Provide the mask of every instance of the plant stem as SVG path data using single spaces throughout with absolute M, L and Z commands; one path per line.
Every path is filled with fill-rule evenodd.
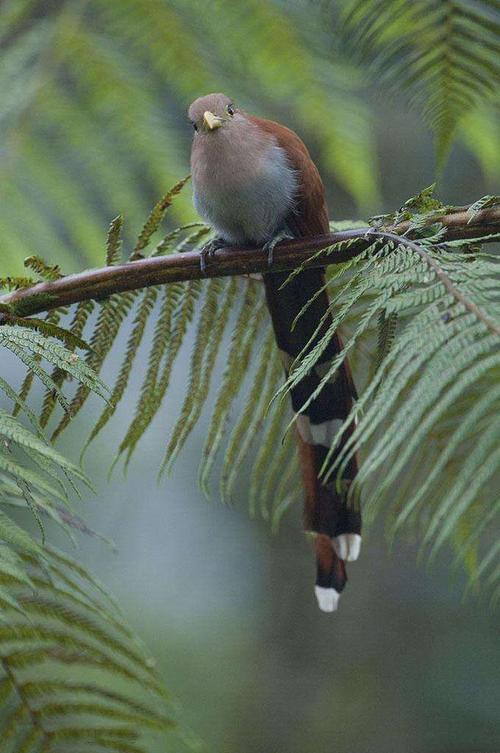
M 57 280 L 41 282 L 31 287 L 18 290 L 0 297 L 0 305 L 15 305 L 15 311 L 25 316 L 39 313 L 91 299 L 101 299 L 117 293 L 166 283 L 198 279 L 269 272 L 266 256 L 260 248 L 228 248 L 218 251 L 203 273 L 200 264 L 200 254 L 194 251 L 160 257 L 153 257 L 65 276 Z M 282 241 L 275 247 L 273 271 L 291 270 L 301 265 L 317 267 L 346 262 L 362 253 L 367 247 L 376 232 L 400 236 L 410 230 L 410 221 L 406 221 L 384 228 L 367 227 L 342 231 L 314 237 Z M 446 234 L 440 241 L 476 238 L 500 233 L 500 206 L 495 206 L 477 212 L 472 220 L 467 207 L 450 209 L 448 214 L 438 217 L 430 215 L 429 222 L 440 222 L 446 229 Z M 332 245 L 346 243 L 344 248 L 329 250 Z M 314 259 L 309 259 L 310 255 L 323 249 L 324 253 L 315 254 Z M 485 237 L 481 242 L 498 239 Z

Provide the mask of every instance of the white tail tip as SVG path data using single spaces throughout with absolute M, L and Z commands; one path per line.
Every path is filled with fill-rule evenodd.
M 360 554 L 361 540 L 362 540 L 360 534 L 346 533 L 347 534 L 342 534 L 332 539 L 332 544 L 338 557 L 342 560 L 349 562 L 357 560 Z
M 330 613 L 337 610 L 340 595 L 334 588 L 326 588 L 318 586 L 315 586 L 315 593 L 318 604 L 321 611 Z

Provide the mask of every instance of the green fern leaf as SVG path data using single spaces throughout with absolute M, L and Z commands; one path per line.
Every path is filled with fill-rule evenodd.
M 15 578 L 6 580 L 0 590 L 0 600 L 10 622 L 0 625 L 1 668 L 5 674 L 0 680 L 0 697 L 10 706 L 2 727 L 3 739 L 16 739 L 16 750 L 34 751 L 51 750 L 53 746 L 71 746 L 71 750 L 85 749 L 146 750 L 152 742 L 164 748 L 167 736 L 175 725 L 166 702 L 165 693 L 146 653 L 110 601 L 94 588 L 91 578 L 81 566 L 49 548 L 39 551 L 34 542 L 26 548 L 24 539 L 10 542 L 31 553 L 25 556 L 25 565 L 35 587 Z M 115 690 L 115 679 L 120 677 L 120 683 Z M 19 614 L 17 603 L 22 606 L 23 614 Z
M 120 262 L 121 254 L 121 248 L 122 244 L 121 239 L 121 235 L 123 224 L 123 217 L 120 214 L 111 221 L 108 231 L 106 243 L 106 265 L 108 266 L 117 264 Z
M 170 349 L 171 339 L 179 334 L 182 341 L 182 334 L 179 330 L 175 335 L 176 313 L 183 309 L 189 297 L 190 286 L 186 286 L 181 283 L 177 283 L 163 290 L 163 299 L 160 306 L 160 311 L 155 328 L 152 345 L 148 359 L 148 367 L 141 390 L 135 416 L 119 449 L 120 454 L 127 450 L 127 464 L 140 438 L 151 422 L 159 407 L 157 392 L 160 371 L 165 355 Z
M 260 502 L 259 509 L 266 518 L 267 516 L 267 507 L 270 499 L 267 495 L 265 480 L 269 479 L 269 458 L 273 456 L 280 444 L 284 428 L 284 419 L 287 414 L 288 408 L 284 402 L 273 404 L 263 437 L 251 471 L 251 483 L 249 493 L 249 511 L 251 518 L 256 516 L 258 502 Z
M 181 180 L 156 204 L 145 223 L 139 236 L 133 252 L 130 258 L 131 261 L 140 257 L 142 251 L 148 244 L 152 236 L 158 229 L 167 209 L 172 203 L 174 199 L 180 192 L 191 176 L 187 176 Z
M 94 301 L 90 300 L 81 302 L 76 306 L 72 321 L 69 327 L 69 331 L 77 338 L 81 339 L 86 324 L 95 306 Z M 55 407 L 56 403 L 56 397 L 53 392 L 46 392 L 44 398 L 42 409 L 40 416 L 40 423 L 42 427 L 46 426 Z M 60 388 L 68 375 L 65 370 L 56 366 L 51 375 L 54 382 Z M 73 350 L 70 345 L 69 350 Z
M 145 291 L 141 304 L 134 320 L 134 327 L 129 338 L 125 355 L 118 377 L 112 390 L 110 399 L 88 439 L 83 451 L 104 427 L 114 414 L 115 410 L 127 387 L 130 375 L 137 353 L 142 342 L 148 320 L 157 298 L 158 294 L 158 289 L 153 287 Z
M 36 272 L 41 277 L 46 280 L 50 281 L 58 279 L 62 277 L 61 268 L 57 265 L 48 265 L 44 260 L 37 256 L 33 255 L 34 256 L 27 257 L 24 261 L 24 266 Z
M 436 132 L 439 160 L 443 162 L 458 124 L 468 111 L 491 98 L 497 90 L 500 77 L 500 28 L 496 16 L 496 0 L 484 0 L 473 4 L 457 0 L 448 0 L 440 3 L 430 0 L 418 4 L 402 3 L 397 0 L 382 3 L 378 0 L 351 0 L 344 7 L 346 28 L 352 48 L 370 60 L 372 68 L 382 80 L 402 91 L 410 92 L 411 101 L 420 104 L 427 120 Z
M 227 447 L 224 456 L 224 462 L 221 474 L 220 488 L 222 500 L 231 502 L 235 482 L 251 447 L 263 425 L 266 417 L 269 404 L 277 388 L 279 377 L 282 371 L 282 367 L 276 352 L 273 333 L 270 327 L 262 348 L 262 354 L 253 381 L 253 386 L 245 401 L 245 407 L 229 438 Z
M 36 355 L 32 362 L 33 368 L 29 369 L 29 364 L 25 364 L 28 366 L 28 372 L 26 375 L 20 390 L 19 396 L 22 401 L 26 401 L 32 386 L 35 374 L 40 377 L 40 370 L 37 365 L 41 359 L 40 355 Z M 55 324 L 59 321 L 60 315 L 56 310 L 48 314 L 46 318 L 47 323 L 51 324 Z M 62 393 L 56 390 L 54 394 L 56 399 L 61 399 Z M 18 406 L 16 406 L 14 410 L 14 416 L 19 412 Z M 62 403 L 65 408 L 64 401 L 63 403 Z M 5 341 L 1 344 L 5 344 Z
M 173 430 L 160 471 L 170 470 L 176 457 L 197 421 L 209 391 L 211 378 L 217 355 L 232 307 L 238 291 L 238 282 L 232 278 L 223 282 L 216 279 L 208 282 L 205 287 L 206 293 L 198 321 L 197 330 L 191 361 L 190 377 L 187 388 L 186 395 L 178 420 Z M 246 293 L 247 296 L 251 295 L 249 286 Z M 222 292 L 222 301 L 218 302 Z
M 73 350 L 77 348 L 89 350 L 89 345 L 80 337 L 76 335 L 71 331 L 58 326 L 48 321 L 32 317 L 28 318 L 24 318 L 13 316 L 9 316 L 8 320 L 11 324 L 15 324 L 29 329 L 33 329 L 43 334 L 48 337 L 53 337 L 61 341 Z
M 256 345 L 265 310 L 263 305 L 256 309 L 255 305 L 257 296 L 254 288 L 249 295 L 244 297 L 233 331 L 228 353 L 226 357 L 226 364 L 220 388 L 216 398 L 199 468 L 199 484 L 204 493 L 209 497 L 208 481 L 218 450 L 222 441 L 226 423 L 230 409 L 239 392 L 244 378 L 248 370 L 253 351 Z M 249 292 L 255 286 L 248 282 Z
M 137 293 L 135 292 L 118 295 L 113 295 L 102 304 L 96 326 L 90 341 L 91 350 L 85 355 L 85 363 L 81 364 L 80 369 L 94 375 L 99 374 L 103 363 L 112 346 L 121 324 L 127 316 L 131 308 Z M 70 421 L 82 408 L 91 392 L 96 390 L 88 379 L 84 381 L 78 374 L 77 376 L 81 383 L 70 404 L 68 412 L 61 420 L 52 434 L 52 440 L 56 439 L 68 425 Z

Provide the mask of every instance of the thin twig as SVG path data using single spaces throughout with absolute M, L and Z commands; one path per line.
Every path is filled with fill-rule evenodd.
M 16 305 L 15 312 L 27 316 L 91 299 L 101 299 L 117 293 L 166 283 L 198 279 L 268 272 L 267 258 L 260 248 L 227 248 L 218 251 L 205 270 L 200 270 L 200 253 L 190 252 L 160 257 L 152 257 L 66 276 L 56 280 L 41 282 L 31 287 L 18 290 L 0 297 L 0 305 Z M 272 271 L 291 270 L 301 265 L 317 267 L 346 262 L 362 253 L 370 243 L 369 237 L 376 231 L 372 226 L 312 237 L 283 241 L 276 246 Z M 480 210 L 475 216 L 473 224 L 468 224 L 470 217 L 466 208 L 450 209 L 448 214 L 437 219 L 447 230 L 442 240 L 463 240 L 500 233 L 500 206 Z M 410 229 L 410 223 L 406 221 L 377 231 L 389 233 L 400 240 L 401 235 Z M 311 253 L 324 249 L 324 253 L 317 254 L 311 259 Z M 485 237 L 482 242 L 497 239 Z M 435 216 L 429 221 L 436 222 Z

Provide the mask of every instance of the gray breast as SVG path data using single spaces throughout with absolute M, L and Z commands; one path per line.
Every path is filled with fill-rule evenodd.
M 218 236 L 231 243 L 243 245 L 253 243 L 261 244 L 269 240 L 284 228 L 285 218 L 292 209 L 297 186 L 297 175 L 289 164 L 284 150 L 276 145 L 272 145 L 245 171 L 245 175 L 237 174 L 228 175 L 221 165 L 214 167 L 209 190 L 201 190 L 193 174 L 194 192 L 194 203 L 198 212 L 214 229 Z

